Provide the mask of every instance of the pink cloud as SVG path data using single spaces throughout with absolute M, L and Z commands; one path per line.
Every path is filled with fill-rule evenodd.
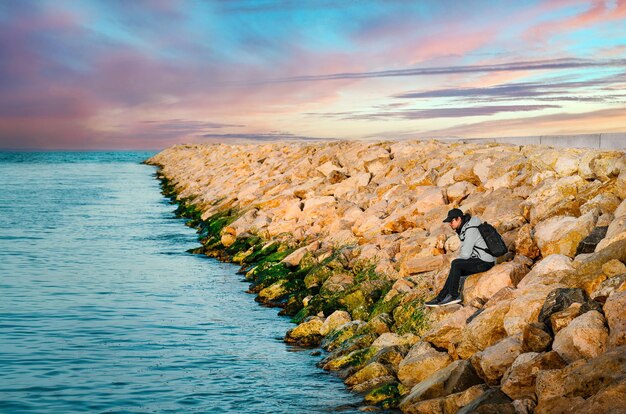
M 580 13 L 573 16 L 538 24 L 530 28 L 525 34 L 525 38 L 534 41 L 541 41 L 559 33 L 570 32 L 600 24 L 604 24 L 626 18 L 626 1 L 622 0 L 616 0 L 614 7 L 610 6 L 608 1 L 603 0 L 596 0 L 591 3 L 589 8 Z

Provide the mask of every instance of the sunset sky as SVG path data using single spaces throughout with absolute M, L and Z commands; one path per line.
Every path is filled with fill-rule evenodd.
M 240 139 L 282 139 L 327 138 L 353 139 L 439 137 L 486 137 L 626 131 L 626 1 L 514 1 L 222 0 L 204 1 L 68 0 L 1 0 L 0 5 L 0 149 L 160 149 L 180 142 L 230 142 Z

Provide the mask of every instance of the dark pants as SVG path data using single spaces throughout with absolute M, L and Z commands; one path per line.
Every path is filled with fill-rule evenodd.
M 451 268 L 447 279 L 443 288 L 437 296 L 437 300 L 443 300 L 447 294 L 451 294 L 454 298 L 460 296 L 459 287 L 461 278 L 477 273 L 483 272 L 491 269 L 495 264 L 491 262 L 486 262 L 477 258 L 471 258 L 469 259 L 456 259 L 451 262 Z

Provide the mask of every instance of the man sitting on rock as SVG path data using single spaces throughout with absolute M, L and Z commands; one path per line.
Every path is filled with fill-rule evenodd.
M 469 275 L 486 271 L 493 267 L 495 262 L 495 257 L 488 253 L 486 244 L 478 229 L 478 225 L 482 223 L 478 217 L 473 217 L 469 214 L 463 214 L 462 210 L 455 208 L 448 212 L 447 218 L 443 221 L 448 223 L 452 229 L 456 231 L 461 241 L 460 253 L 457 259 L 452 261 L 448 277 L 443 288 L 435 298 L 425 303 L 426 307 L 435 307 L 453 304 L 461 302 L 459 287 L 461 278 Z

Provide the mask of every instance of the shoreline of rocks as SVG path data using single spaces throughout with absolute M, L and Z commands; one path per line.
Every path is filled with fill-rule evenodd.
M 188 219 L 189 226 L 197 228 L 202 247 L 194 252 L 239 264 L 257 302 L 278 307 L 298 324 L 286 334 L 285 342 L 326 349 L 327 353 L 318 366 L 337 373 L 353 391 L 363 393 L 365 405 L 399 409 L 411 413 L 490 412 L 532 413 L 565 412 L 613 412 L 625 398 L 626 374 L 626 160 L 625 152 L 476 143 L 464 144 L 432 141 L 342 142 L 184 145 L 168 148 L 145 162 L 157 166 L 164 194 L 179 204 L 177 214 Z M 490 271 L 468 277 L 464 284 L 462 304 L 427 310 L 423 304 L 442 284 L 461 241 L 441 220 L 451 207 L 459 207 L 495 225 L 510 249 Z

